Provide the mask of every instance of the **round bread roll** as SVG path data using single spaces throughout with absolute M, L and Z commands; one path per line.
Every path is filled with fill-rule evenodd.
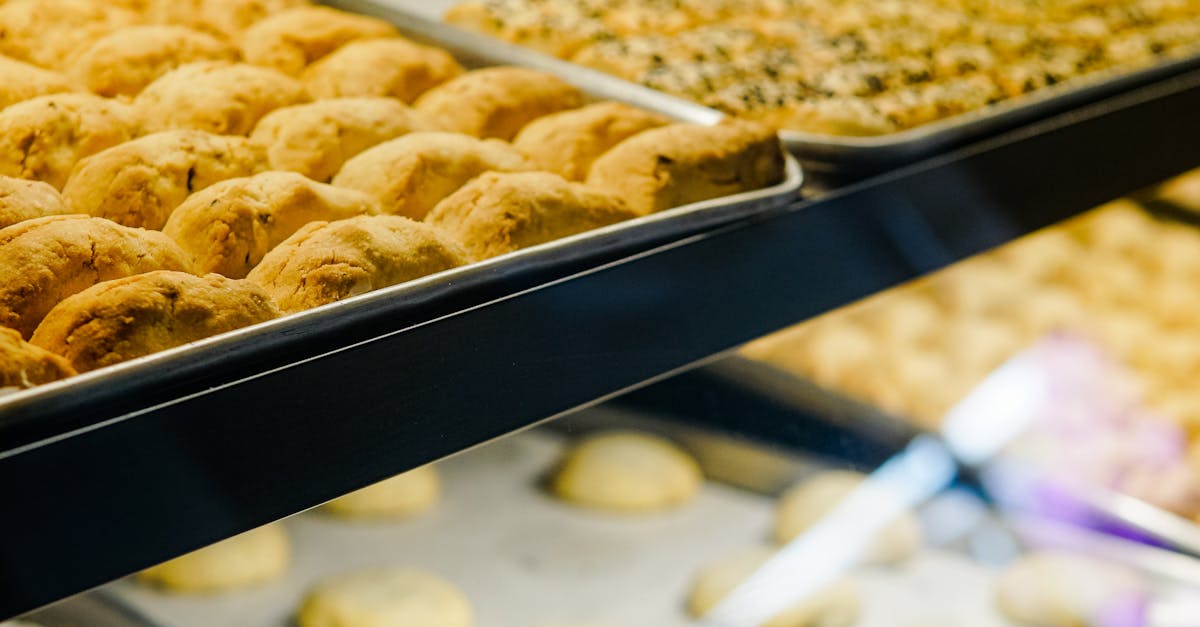
M 154 23 L 179 24 L 214 34 L 227 39 L 237 39 L 246 28 L 267 17 L 285 10 L 310 5 L 312 0 L 154 0 L 149 12 Z
M 280 12 L 263 19 L 247 29 L 241 38 L 243 54 L 247 62 L 271 68 L 296 77 L 309 65 L 350 42 L 359 39 L 396 36 L 399 31 L 391 24 L 382 20 L 326 7 L 301 7 Z
M 14 177 L 44 181 L 59 189 L 64 185 L 77 162 L 86 157 L 131 139 L 136 127 L 133 114 L 125 104 L 85 93 L 65 93 L 41 96 L 12 105 L 0 112 L 0 174 Z
M 38 96 L 72 91 L 73 87 L 67 77 L 61 74 L 0 55 L 0 109 Z
M 241 55 L 236 47 L 209 34 L 182 26 L 166 25 L 145 25 L 121 29 L 94 42 L 84 50 L 69 71 L 76 81 L 94 93 L 106 97 L 135 96 L 160 77 L 178 67 L 189 63 L 203 61 L 237 61 Z
M 584 97 L 579 90 L 553 75 L 525 68 L 500 66 L 471 71 L 429 90 L 416 101 L 414 107 L 439 128 L 483 138 L 513 139 L 526 124 L 545 115 L 582 106 Z
M 202 61 L 183 65 L 163 75 L 140 92 L 133 103 L 143 134 L 176 129 L 193 129 L 224 135 L 248 135 L 263 116 L 278 108 L 308 101 L 308 96 L 299 81 L 273 70 L 244 63 L 228 63 L 216 61 Z
M 1071 627 L 1100 624 L 1105 616 L 1121 615 L 1132 605 L 1144 601 L 1146 593 L 1143 585 L 1135 574 L 1120 567 L 1085 555 L 1053 552 L 1044 552 L 1022 556 L 1006 568 L 996 582 L 995 597 L 998 608 L 1006 617 L 1019 624 L 1034 627 Z
M 15 330 L 0 327 L 0 388 L 14 388 L 23 389 L 73 376 L 76 372 L 67 360 L 41 348 L 25 342 Z
M 843 579 L 832 584 L 816 594 L 783 611 L 765 623 L 763 627 L 848 627 L 857 621 L 861 609 L 857 586 L 851 580 Z M 767 549 L 757 548 L 732 555 L 711 564 L 700 571 L 693 580 L 687 600 L 687 610 L 691 616 L 698 619 L 704 616 L 741 583 L 767 562 L 773 553 Z
M 287 535 L 282 525 L 275 523 L 255 529 L 144 570 L 137 575 L 138 580 L 177 593 L 212 593 L 247 587 L 267 582 L 283 574 L 287 569 L 290 559 L 290 549 Z
M 438 500 L 441 490 L 440 478 L 434 466 L 430 465 L 417 468 L 351 493 L 324 504 L 324 510 L 329 513 L 344 518 L 404 518 L 423 512 L 432 507 Z
M 462 74 L 465 70 L 449 53 L 439 48 L 419 44 L 400 37 L 352 41 L 307 68 L 301 76 L 312 98 L 387 97 L 409 103 L 428 90 Z
M 470 627 L 473 623 L 472 609 L 466 597 L 450 583 L 434 575 L 413 569 L 391 568 L 350 573 L 331 578 L 317 585 L 308 593 L 297 614 L 298 627 L 380 627 L 403 626 L 440 627 Z
M 858 472 L 837 470 L 822 472 L 790 489 L 781 497 L 776 513 L 773 535 L 776 542 L 782 544 L 789 542 L 818 522 L 861 484 L 865 476 Z M 867 550 L 864 559 L 877 563 L 895 563 L 908 559 L 920 549 L 923 540 L 920 525 L 914 514 L 907 513 L 886 527 Z
M 698 493 L 703 479 L 699 466 L 689 455 L 669 441 L 653 435 L 637 432 L 615 431 L 587 436 L 567 452 L 552 480 L 552 491 L 563 500 L 577 505 L 619 513 L 644 513 L 679 507 L 693 500 Z
M 0 175 L 0 229 L 34 218 L 49 216 L 70 214 L 71 210 L 56 189 L 48 183 Z
M 547 115 L 529 123 L 519 132 L 513 142 L 514 147 L 530 158 L 541 169 L 559 174 L 570 180 L 581 181 L 585 179 L 594 160 L 624 140 L 648 129 L 666 125 L 669 121 L 664 117 L 617 102 L 602 102 L 580 108 Z
M 74 53 L 95 40 L 119 28 L 139 23 L 143 18 L 137 13 L 92 0 L 9 0 L 0 5 L 0 54 L 47 68 L 63 68 L 69 66 Z

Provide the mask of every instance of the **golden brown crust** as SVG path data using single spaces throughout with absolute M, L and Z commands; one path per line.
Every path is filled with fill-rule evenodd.
M 426 219 L 428 223 L 443 229 L 458 240 L 475 260 L 481 260 L 633 218 L 638 217 L 619 197 L 578 183 L 572 183 L 555 174 L 542 172 L 502 173 L 488 172 L 476 178 L 438 204 Z
M 234 38 L 253 24 L 273 14 L 289 9 L 311 5 L 311 0 L 153 0 L 150 14 L 157 23 L 179 24 L 214 34 L 226 38 Z
M 463 73 L 463 68 L 449 53 L 438 48 L 423 45 L 398 37 L 367 39 L 350 42 L 304 69 L 302 78 L 311 96 L 317 98 L 362 97 L 390 97 L 409 103 L 428 90 Z
M 59 356 L 24 341 L 19 333 L 11 329 L 0 327 L 0 388 L 16 388 L 23 389 L 73 376 L 77 373 L 68 361 Z
M 527 156 L 541 169 L 557 173 L 570 180 L 581 181 L 585 179 L 594 160 L 621 142 L 643 131 L 668 124 L 669 120 L 659 115 L 615 102 L 602 102 L 577 109 L 551 114 L 535 120 L 524 127 L 513 141 L 513 146 Z
M 0 111 L 0 175 L 44 181 L 59 189 L 64 185 L 77 162 L 86 157 L 131 139 L 135 128 L 134 116 L 127 106 L 119 102 L 84 93 L 49 94 L 15 104 Z
M 163 230 L 189 254 L 196 272 L 202 273 L 215 272 L 231 278 L 243 278 L 267 253 L 309 222 L 341 220 L 359 215 L 378 214 L 377 204 L 364 193 L 317 183 L 299 174 L 288 172 L 266 172 L 252 177 L 223 181 L 191 196 L 173 212 Z
M 63 299 L 100 282 L 156 270 L 191 270 L 186 255 L 171 239 L 159 232 L 123 227 L 105 219 L 76 215 L 34 218 L 0 230 L 0 324 L 15 329 L 27 337 L 50 310 Z
M 81 161 L 64 187 L 63 195 L 74 211 L 111 219 L 121 224 L 154 229 L 162 228 L 170 214 L 189 195 L 219 181 L 253 174 L 264 169 L 265 157 L 247 138 L 215 135 L 199 131 L 183 130 L 152 134 L 108 149 Z
M 236 47 L 209 34 L 182 26 L 164 25 L 146 25 L 120 29 L 94 42 L 83 51 L 69 70 L 75 80 L 92 92 L 105 97 L 135 96 L 160 77 L 179 66 L 198 61 L 237 61 L 241 54 Z
M 240 38 L 243 54 L 247 62 L 271 68 L 293 76 L 299 76 L 307 66 L 352 41 L 360 39 L 395 36 L 399 33 L 394 26 L 382 20 L 325 7 L 302 7 L 281 12 L 266 18 L 247 29 Z
M 579 90 L 553 75 L 525 68 L 501 66 L 471 71 L 430 90 L 416 100 L 415 107 L 440 128 L 480 137 L 510 140 L 530 121 L 545 115 L 582 106 L 584 97 Z
M 380 143 L 414 131 L 428 130 L 429 125 L 407 106 L 392 98 L 340 98 L 281 108 L 270 113 L 259 122 L 250 139 L 265 148 L 271 168 L 296 172 L 318 181 L 327 182 L 339 171 L 347 160 Z
M 308 96 L 300 82 L 270 69 L 242 63 L 231 64 L 207 61 L 184 65 L 169 72 L 146 87 L 134 101 L 143 134 L 176 129 L 192 129 L 227 135 L 248 135 L 262 117 L 274 109 L 308 101 Z
M 11 0 L 0 6 L 0 53 L 39 66 L 49 68 L 66 68 L 76 52 L 91 42 L 119 28 L 141 22 L 143 18 L 135 12 L 92 0 Z
M 712 127 L 678 124 L 644 132 L 624 141 L 595 161 L 587 179 L 588 183 L 621 196 L 634 210 L 643 215 L 709 199 L 770 186 L 783 180 L 785 164 L 784 154 L 774 129 L 754 122 L 731 121 Z
M 73 91 L 73 87 L 64 75 L 4 56 L 0 56 L 0 110 L 13 104 L 43 95 Z
M 47 183 L 5 176 L 0 176 L 0 229 L 31 219 L 47 216 L 70 214 L 71 210 L 56 189 Z
M 498 140 L 483 140 L 457 133 L 430 132 L 410 134 L 374 147 L 349 160 L 334 179 L 334 185 L 363 191 L 378 200 L 384 212 L 421 219 L 440 201 L 471 179 L 486 171 L 522 171 L 534 169 L 532 164 L 508 144 Z
M 301 311 L 459 266 L 469 262 L 465 252 L 450 238 L 434 227 L 399 216 L 363 216 L 334 222 L 313 222 L 298 231 L 282 244 L 269 252 L 247 278 L 263 287 L 286 313 Z
M 65 299 L 51 310 L 32 336 L 31 343 L 64 356 L 78 372 L 87 372 L 279 317 L 278 308 L 261 289 L 249 282 L 230 279 L 214 274 L 201 277 L 182 272 L 156 271 L 100 283 Z

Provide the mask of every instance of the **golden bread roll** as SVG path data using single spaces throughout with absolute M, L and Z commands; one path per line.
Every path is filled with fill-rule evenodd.
M 12 105 L 0 112 L 0 175 L 44 181 L 59 189 L 63 186 L 79 160 L 126 141 L 134 136 L 136 125 L 132 111 L 123 103 L 84 93 L 66 93 L 41 96 Z
M 463 67 L 447 52 L 438 48 L 423 45 L 398 37 L 367 39 L 351 42 L 307 67 L 301 76 L 312 98 L 379 97 L 391 97 L 409 103 L 428 90 L 463 73 Z
M 68 78 L 64 75 L 4 56 L 0 56 L 0 109 L 25 100 L 44 95 L 72 91 L 73 88 Z
M 419 467 L 350 493 L 326 503 L 322 508 L 326 513 L 342 518 L 361 519 L 405 518 L 424 512 L 436 504 L 441 492 L 441 482 L 439 473 L 433 465 Z
M 190 255 L 194 269 L 199 273 L 213 272 L 232 278 L 242 278 L 262 260 L 266 253 L 281 243 L 306 224 L 316 221 L 330 221 L 378 213 L 377 203 L 362 193 L 318 183 L 299 174 L 288 172 L 266 172 L 250 177 L 222 181 L 190 196 L 172 213 L 163 230 Z
M 693 501 L 699 493 L 703 480 L 700 467 L 690 455 L 670 441 L 648 433 L 629 431 L 607 431 L 586 436 L 565 453 L 551 481 L 551 487 L 556 497 L 573 504 L 618 513 L 648 513 L 679 507 Z
M 399 32 L 392 24 L 376 18 L 350 13 L 327 7 L 302 7 L 281 12 L 263 19 L 246 30 L 241 37 L 243 54 L 247 62 L 271 68 L 293 76 L 299 76 L 307 66 L 352 41 L 359 39 L 396 36 Z
M 622 196 L 638 214 L 644 215 L 700 201 L 757 189 L 779 183 L 785 176 L 785 160 L 783 150 L 774 129 L 752 122 L 734 121 L 715 126 L 676 124 L 643 132 L 622 142 L 595 161 L 587 178 L 587 183 Z
M 361 571 L 343 574 L 321 581 L 309 591 L 297 612 L 296 622 L 298 627 L 393 627 L 397 626 L 430 627 L 472 627 L 475 623 L 469 601 L 454 585 L 435 575 L 414 569 L 388 568 Z
M 16 330 L 0 327 L 0 388 L 16 388 L 23 389 L 73 376 L 77 373 L 67 360 L 44 349 L 25 342 Z
M 282 244 L 269 252 L 247 278 L 263 287 L 286 313 L 301 311 L 466 264 L 469 260 L 459 245 L 434 227 L 399 216 L 361 216 L 334 222 L 313 222 L 296 232 Z
M 251 25 L 273 14 L 289 9 L 311 5 L 311 0 L 151 0 L 150 14 L 154 22 L 181 25 L 212 33 L 225 38 L 234 38 Z
M 57 190 L 47 183 L 5 176 L 0 176 L 0 229 L 31 219 L 47 216 L 68 214 L 72 212 Z
M 168 25 L 144 25 L 120 29 L 94 42 L 83 51 L 69 69 L 71 76 L 81 85 L 96 94 L 107 97 L 135 96 L 161 76 L 182 65 L 202 61 L 237 61 L 240 57 L 240 51 L 231 44 L 210 34 L 182 26 Z
M 0 5 L 0 54 L 47 68 L 63 68 L 68 66 L 74 54 L 93 41 L 119 28 L 135 24 L 143 20 L 137 13 L 91 0 L 10 0 Z
M 553 173 L 539 172 L 505 173 L 488 172 L 474 179 L 440 202 L 426 217 L 427 222 L 445 230 L 464 246 L 473 259 L 481 260 L 633 218 L 638 217 L 620 198 L 602 190 L 571 182 Z
M 471 71 L 429 90 L 416 101 L 414 106 L 439 128 L 485 138 L 512 139 L 526 124 L 539 117 L 560 111 L 577 108 L 584 104 L 583 95 L 579 90 L 555 76 L 526 68 L 500 66 Z
M 171 212 L 191 194 L 222 180 L 251 175 L 264 169 L 264 156 L 247 138 L 217 135 L 193 130 L 177 130 L 148 135 L 98 153 L 81 161 L 63 189 L 63 195 L 74 211 L 111 219 L 121 224 L 152 229 L 161 229 Z
M 531 122 L 520 131 L 513 142 L 514 147 L 527 156 L 541 169 L 557 173 L 570 180 L 581 181 L 585 179 L 594 160 L 621 142 L 643 131 L 668 124 L 669 120 L 659 115 L 616 102 L 602 102 L 577 109 L 547 115 Z
M 347 160 L 380 143 L 414 131 L 428 130 L 426 123 L 408 107 L 393 98 L 338 98 L 280 108 L 264 116 L 251 135 L 252 140 L 265 148 L 271 169 L 297 172 L 318 181 L 327 182 L 339 171 Z
M 143 134 L 176 129 L 192 129 L 227 135 L 248 135 L 263 116 L 277 108 L 309 101 L 301 82 L 273 70 L 248 64 L 205 61 L 184 65 L 165 74 L 146 87 L 135 99 L 134 104 Z
M 30 336 L 46 314 L 62 300 L 100 282 L 157 270 L 191 271 L 186 255 L 170 238 L 159 232 L 121 226 L 105 219 L 76 215 L 34 218 L 0 230 L 0 324 L 17 330 L 25 337 Z
M 426 132 L 409 134 L 374 147 L 349 160 L 333 180 L 334 185 L 363 191 L 378 200 L 384 212 L 422 219 L 437 203 L 473 178 L 487 171 L 511 172 L 533 170 L 533 165 L 510 145 L 498 140 L 483 140 L 457 133 Z
M 239 589 L 261 584 L 274 579 L 285 573 L 290 562 L 290 542 L 282 524 L 274 523 L 241 534 L 154 566 L 137 574 L 138 581 L 157 586 L 171 593 L 211 593 Z
M 231 279 L 214 274 L 201 277 L 178 271 L 155 271 L 98 283 L 63 300 L 49 312 L 34 332 L 30 343 L 65 357 L 78 372 L 87 372 L 276 318 L 280 311 L 261 288 L 247 281 Z

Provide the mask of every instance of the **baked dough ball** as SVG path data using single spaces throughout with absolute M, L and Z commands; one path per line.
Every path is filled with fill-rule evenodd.
M 409 103 L 426 91 L 463 73 L 463 67 L 447 52 L 439 48 L 423 45 L 398 37 L 358 40 L 347 44 L 307 67 L 301 76 L 311 96 L 317 98 L 364 97 L 390 97 Z
M 134 136 L 135 122 L 131 111 L 122 103 L 89 94 L 65 93 L 42 96 L 12 105 L 0 112 L 0 174 L 22 178 L 44 181 L 59 189 L 64 185 L 76 163 L 83 158 L 128 140 Z
M 212 593 L 247 587 L 267 582 L 283 574 L 287 569 L 290 559 L 290 550 L 288 538 L 282 525 L 275 523 L 255 529 L 144 570 L 136 577 L 142 582 L 159 586 L 169 591 L 179 593 Z
M 676 124 L 642 132 L 622 142 L 595 161 L 587 178 L 588 183 L 621 195 L 635 211 L 643 215 L 709 199 L 767 187 L 783 181 L 785 158 L 774 129 L 754 122 L 731 121 L 715 126 Z
M 0 54 L 48 68 L 62 68 L 68 66 L 73 54 L 91 42 L 119 28 L 139 23 L 143 18 L 134 12 L 90 0 L 10 0 L 0 5 Z
M 1112 616 L 1146 593 L 1137 575 L 1119 566 L 1081 554 L 1043 552 L 1022 556 L 1008 566 L 996 581 L 995 600 L 1001 613 L 1018 624 L 1040 627 L 1071 627 L 1100 624 L 1105 616 Z
M 0 230 L 0 324 L 17 330 L 25 337 L 29 337 L 47 313 L 62 300 L 99 282 L 157 270 L 191 270 L 185 253 L 163 233 L 125 227 L 104 219 L 75 215 L 31 219 Z
M 43 69 L 8 57 L 0 56 L 0 109 L 22 101 L 43 95 L 72 91 L 73 88 L 66 76 L 52 71 Z
M 392 24 L 379 19 L 326 7 L 302 7 L 281 12 L 263 19 L 246 30 L 241 37 L 243 55 L 247 62 L 271 68 L 293 76 L 300 75 L 307 66 L 352 41 L 360 39 L 395 36 L 399 33 Z
M 70 214 L 71 211 L 57 190 L 48 183 L 4 176 L 0 176 L 0 229 L 31 219 L 46 216 Z
M 189 63 L 203 61 L 237 61 L 241 55 L 236 47 L 209 34 L 182 26 L 166 25 L 144 25 L 122 29 L 97 40 L 85 49 L 69 70 L 77 82 L 92 92 L 105 97 L 135 96 L 161 76 L 178 67 Z
M 464 251 L 452 239 L 433 227 L 398 216 L 362 216 L 333 222 L 314 222 L 307 225 L 267 254 L 259 265 L 249 273 L 248 279 L 265 288 L 284 312 L 296 312 L 412 280 L 465 264 L 468 260 Z
M 1184 174 L 1163 184 L 1157 191 L 1157 196 L 1161 199 L 1192 211 L 1200 212 L 1200 168 Z
M 80 372 L 94 370 L 276 318 L 280 312 L 258 285 L 213 274 L 202 277 L 176 271 L 155 271 L 100 283 L 65 299 L 50 311 L 32 335 L 31 343 L 63 356 Z
M 413 569 L 391 568 L 362 571 L 335 576 L 320 583 L 309 592 L 297 613 L 298 627 L 382 627 L 401 626 L 442 627 L 470 627 L 473 623 L 472 609 L 463 594 L 450 583 L 437 576 Z
M 474 260 L 485 259 L 637 217 L 619 197 L 578 183 L 572 183 L 555 174 L 544 172 L 501 173 L 488 172 L 474 179 L 440 202 L 426 217 L 427 222 L 445 230 L 461 243 Z
M 25 342 L 18 331 L 11 329 L 0 327 L 0 388 L 18 388 L 23 389 L 73 376 L 76 372 L 67 360 L 41 348 Z
M 411 132 L 428 130 L 427 124 L 409 108 L 392 98 L 349 98 L 325 100 L 278 109 L 268 114 L 259 122 L 251 136 L 252 140 L 265 147 L 270 166 L 274 169 L 298 172 L 315 180 L 327 182 L 341 169 L 347 160 L 378 144 Z
M 666 125 L 669 121 L 661 116 L 617 102 L 603 102 L 578 109 L 547 115 L 528 124 L 518 134 L 513 143 L 514 147 L 526 155 L 541 169 L 557 173 L 571 180 L 581 181 L 585 179 L 595 159 L 624 140 L 648 129 Z
M 794 539 L 822 519 L 856 488 L 861 484 L 866 476 L 852 471 L 826 471 L 806 480 L 787 491 L 781 498 L 776 512 L 773 536 L 777 543 L 784 544 Z M 877 563 L 895 563 L 908 559 L 920 549 L 922 542 L 922 534 L 919 522 L 912 513 L 906 513 L 882 530 L 864 556 L 865 560 Z
M 247 176 L 264 169 L 264 155 L 245 138 L 216 135 L 194 130 L 180 130 L 153 134 L 115 146 L 82 160 L 75 169 L 63 190 L 63 196 L 75 211 L 108 218 L 121 224 L 152 229 L 162 228 L 171 212 L 191 194 L 222 180 Z
M 172 213 L 163 230 L 187 252 L 197 273 L 213 272 L 232 278 L 242 278 L 259 263 L 267 252 L 280 244 L 303 226 L 314 221 L 331 221 L 378 213 L 377 204 L 364 194 L 315 182 L 299 174 L 287 172 L 266 172 L 254 176 L 223 181 L 190 196 Z
M 151 12 L 155 22 L 182 25 L 212 33 L 230 39 L 234 38 L 251 25 L 271 15 L 289 9 L 311 5 L 311 0 L 153 0 Z
M 582 106 L 584 97 L 579 90 L 555 76 L 526 68 L 500 66 L 476 70 L 464 74 L 428 91 L 416 100 L 415 107 L 441 129 L 460 132 L 479 137 L 511 140 L 529 122 L 545 115 Z
M 480 140 L 463 134 L 427 132 L 411 134 L 380 144 L 348 160 L 333 180 L 333 185 L 359 190 L 377 199 L 385 212 L 421 220 L 440 201 L 477 176 L 487 171 L 510 172 L 532 170 L 532 164 L 508 144 L 498 140 Z
M 346 495 L 325 504 L 324 509 L 327 513 L 346 518 L 403 518 L 423 512 L 435 505 L 441 493 L 440 477 L 433 465 L 417 468 Z
M 850 580 L 842 578 L 811 597 L 785 610 L 764 623 L 764 627 L 848 627 L 857 621 L 860 610 L 860 601 L 857 586 Z M 773 553 L 767 549 L 757 548 L 732 555 L 714 562 L 701 570 L 693 580 L 687 600 L 687 610 L 692 617 L 699 619 L 713 609 L 719 602 L 768 561 Z
M 693 500 L 698 493 L 703 479 L 698 465 L 686 452 L 665 439 L 645 433 L 625 431 L 611 431 L 586 436 L 566 453 L 552 479 L 551 487 L 558 497 L 573 504 L 620 513 L 644 513 L 679 507 Z
M 230 135 L 248 135 L 263 116 L 278 108 L 307 101 L 308 97 L 301 82 L 270 69 L 246 64 L 205 61 L 184 65 L 165 74 L 146 87 L 133 102 L 144 134 L 173 129 L 192 129 Z

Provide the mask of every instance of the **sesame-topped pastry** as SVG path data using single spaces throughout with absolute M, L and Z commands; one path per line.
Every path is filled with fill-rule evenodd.
M 47 216 L 70 214 L 72 211 L 56 189 L 48 183 L 0 175 L 0 229 L 31 219 Z
M 659 115 L 616 102 L 603 102 L 577 109 L 544 116 L 526 125 L 513 141 L 513 146 L 527 156 L 541 169 L 557 173 L 570 180 L 583 181 L 596 158 L 624 140 L 645 130 L 665 125 L 670 121 Z
M 468 72 L 427 92 L 416 101 L 415 108 L 442 129 L 464 133 L 478 137 L 510 140 L 529 122 L 539 117 L 560 111 L 577 108 L 584 104 L 582 92 L 555 76 L 524 68 L 500 66 Z
M 463 68 L 449 53 L 441 49 L 416 43 L 399 37 L 352 41 L 307 67 L 301 77 L 313 98 L 369 97 L 390 97 L 409 103 L 428 90 L 463 73 Z
M 11 329 L 0 327 L 0 389 L 9 388 L 23 389 L 73 376 L 77 373 L 67 360 L 44 349 L 25 342 L 19 333 Z
M 191 129 L 226 135 L 248 135 L 262 117 L 274 109 L 308 101 L 308 95 L 299 81 L 271 69 L 248 64 L 206 61 L 188 64 L 168 72 L 145 88 L 133 102 L 143 133 L 180 129 Z
M 281 12 L 266 18 L 250 27 L 240 38 L 243 54 L 247 62 L 272 68 L 297 77 L 307 66 L 352 41 L 360 39 L 395 36 L 399 33 L 394 26 L 382 20 L 325 7 L 303 7 Z
M 134 136 L 136 127 L 134 117 L 128 106 L 120 102 L 85 93 L 65 93 L 42 96 L 15 104 L 0 111 L 0 174 L 16 177 L 44 181 L 58 188 L 62 187 L 79 160 L 128 140 Z
M 78 82 L 92 92 L 105 97 L 135 96 L 158 78 L 179 66 L 198 61 L 237 61 L 241 53 L 233 45 L 210 34 L 181 26 L 169 25 L 146 25 L 120 29 L 96 41 L 83 50 L 69 71 Z

